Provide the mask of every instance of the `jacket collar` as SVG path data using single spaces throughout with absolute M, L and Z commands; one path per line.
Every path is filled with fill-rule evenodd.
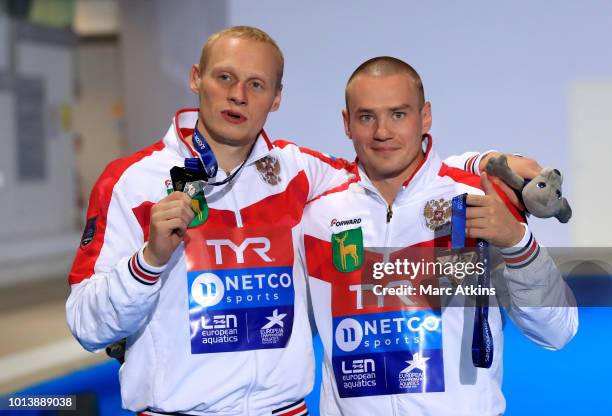
M 197 153 L 190 143 L 186 138 L 191 135 L 198 118 L 199 112 L 198 108 L 185 108 L 177 111 L 173 119 L 173 122 L 164 140 L 167 146 L 174 148 L 181 156 L 186 158 L 191 157 L 198 157 Z M 251 164 L 268 154 L 273 149 L 273 145 L 263 129 L 256 141 L 250 155 L 247 160 L 246 165 Z

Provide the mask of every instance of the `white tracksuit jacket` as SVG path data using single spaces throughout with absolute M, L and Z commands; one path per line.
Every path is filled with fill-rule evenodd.
M 202 415 L 270 415 L 275 409 L 286 408 L 274 415 L 304 415 L 307 411 L 302 399 L 312 390 L 314 361 L 303 270 L 293 249 L 301 240 L 300 227 L 304 206 L 308 200 L 348 178 L 344 163 L 284 141 L 271 143 L 263 133 L 257 141 L 245 167 L 228 185 L 204 189 L 209 211 L 208 221 L 188 232 L 193 259 L 186 259 L 184 243 L 178 248 L 165 268 L 147 266 L 142 256 L 143 243 L 147 240 L 151 206 L 166 196 L 171 184 L 169 172 L 173 166 L 183 166 L 184 158 L 195 156 L 183 138 L 191 133 L 197 118 L 197 109 L 178 111 L 171 128 L 162 140 L 148 148 L 110 164 L 101 176 L 92 192 L 85 231 L 69 277 L 71 292 L 66 306 L 69 329 L 85 349 L 93 352 L 127 336 L 126 360 L 120 371 L 122 401 L 125 408 L 135 411 L 146 409 Z M 227 176 L 220 170 L 216 180 L 221 180 Z
M 361 169 L 356 169 L 357 177 L 350 183 L 309 202 L 304 213 L 304 249 L 313 312 L 324 349 L 323 381 L 321 391 L 321 414 L 357 416 L 428 415 L 499 415 L 505 411 L 505 400 L 501 390 L 503 343 L 502 318 L 498 306 L 489 308 L 489 319 L 493 340 L 493 362 L 490 368 L 475 368 L 471 352 L 475 304 L 466 306 L 466 297 L 456 296 L 436 314 L 430 309 L 407 310 L 397 295 L 373 296 L 371 284 L 386 282 L 363 277 L 350 258 L 360 258 L 359 246 L 377 248 L 393 258 L 393 250 L 415 246 L 450 247 L 450 226 L 437 227 L 449 220 L 449 200 L 462 193 L 482 194 L 478 176 L 467 172 L 473 171 L 474 159 L 451 158 L 446 161 L 467 171 L 442 163 L 432 148 L 431 137 L 424 140 L 427 147 L 425 159 L 412 178 L 407 180 L 390 208 Z M 545 348 L 560 349 L 577 333 L 578 320 L 575 299 L 546 250 L 540 247 L 526 227 L 525 237 L 516 247 L 500 250 L 507 266 L 490 276 L 499 296 L 509 295 L 508 306 L 492 295 L 490 305 L 504 305 L 513 321 L 528 338 Z

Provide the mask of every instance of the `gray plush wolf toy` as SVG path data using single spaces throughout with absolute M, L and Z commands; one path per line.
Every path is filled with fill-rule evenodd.
M 566 198 L 562 196 L 562 192 L 561 187 L 563 180 L 561 173 L 557 169 L 549 168 L 543 168 L 539 175 L 530 180 L 525 180 L 510 169 L 505 154 L 498 157 L 493 157 L 487 162 L 486 169 L 487 173 L 493 176 L 497 176 L 512 188 L 518 192 L 528 212 L 536 217 L 543 218 L 555 217 L 562 223 L 567 223 L 572 215 L 572 210 Z

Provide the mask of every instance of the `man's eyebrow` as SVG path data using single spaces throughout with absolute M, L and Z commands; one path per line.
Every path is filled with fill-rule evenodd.
M 234 67 L 230 66 L 226 66 L 222 65 L 224 66 L 211 66 L 211 70 L 217 72 L 233 72 L 235 71 Z
M 368 108 L 360 107 L 355 110 L 355 113 L 373 113 L 376 111 L 372 108 Z
M 214 67 L 212 68 L 212 72 L 218 73 L 219 72 L 228 72 L 235 73 L 237 72 L 235 67 L 229 66 L 217 66 L 219 67 Z M 247 75 L 247 79 L 252 80 L 252 79 L 256 79 L 264 81 L 268 80 L 267 79 L 265 74 L 249 73 Z
M 398 106 L 390 108 L 390 111 L 394 112 L 400 110 L 409 109 L 412 107 L 408 104 L 403 104 Z
M 401 105 L 389 108 L 389 111 L 393 112 L 412 108 L 410 104 L 401 104 Z M 354 113 L 374 113 L 376 109 L 363 107 L 361 108 L 357 108 Z

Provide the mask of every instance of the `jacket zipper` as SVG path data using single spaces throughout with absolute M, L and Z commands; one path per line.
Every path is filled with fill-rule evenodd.
M 387 262 L 389 261 L 389 255 L 390 249 L 389 245 L 390 231 L 390 224 L 393 214 L 392 204 L 387 204 L 386 219 L 385 234 L 384 251 L 384 261 Z M 392 411 L 393 416 L 395 416 L 398 414 L 397 403 L 397 398 L 395 395 L 391 395 L 390 398 Z
M 387 205 L 386 217 L 385 232 L 384 246 L 383 261 L 388 263 L 389 259 L 389 248 L 390 226 L 390 222 L 392 218 L 393 214 L 392 205 Z

